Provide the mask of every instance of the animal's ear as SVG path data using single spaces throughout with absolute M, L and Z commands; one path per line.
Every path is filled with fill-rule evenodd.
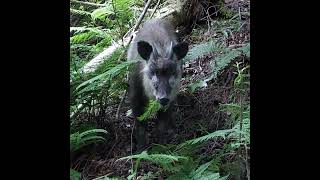
M 173 47 L 173 51 L 176 55 L 178 59 L 179 60 L 183 59 L 186 55 L 188 51 L 188 43 L 184 42 L 180 43 L 179 43 Z
M 139 41 L 137 44 L 137 49 L 139 54 L 143 59 L 148 60 L 151 54 L 153 49 L 151 45 L 147 42 L 143 41 Z

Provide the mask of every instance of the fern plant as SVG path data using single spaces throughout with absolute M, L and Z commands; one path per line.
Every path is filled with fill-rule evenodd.
M 105 138 L 97 134 L 101 133 L 106 134 L 107 134 L 107 131 L 102 129 L 92 129 L 84 132 L 77 132 L 70 135 L 70 149 L 71 151 L 75 151 L 81 148 L 90 144 L 102 141 L 105 141 Z
M 187 159 L 187 157 L 179 156 L 170 155 L 164 154 L 149 154 L 145 151 L 144 151 L 141 153 L 136 155 L 132 155 L 120 158 L 119 160 L 131 159 L 146 160 L 157 164 L 164 167 L 168 164 L 179 161 L 183 159 Z
M 250 45 L 249 43 L 244 46 L 245 47 L 240 47 L 235 49 L 231 49 L 224 46 L 223 44 L 216 41 L 210 41 L 205 43 L 199 44 L 195 46 L 189 51 L 187 55 L 184 59 L 184 63 L 185 62 L 196 59 L 201 56 L 206 54 L 215 52 L 219 54 L 218 56 L 211 60 L 211 62 L 210 66 L 212 69 L 212 74 L 209 76 L 201 80 L 197 80 L 196 82 L 189 84 L 188 88 L 193 92 L 198 88 L 206 87 L 207 86 L 207 82 L 213 79 L 217 78 L 218 74 L 226 67 L 235 59 L 242 54 L 244 54 L 248 57 L 250 57 Z
M 111 29 L 113 28 L 117 28 L 121 31 L 119 35 L 120 39 L 121 35 L 129 29 L 129 25 L 131 21 L 133 15 L 132 10 L 131 8 L 134 2 L 133 0 L 111 0 L 113 1 L 108 1 L 105 7 L 99 8 L 95 10 L 91 13 L 92 20 L 95 22 L 98 20 L 104 22 L 107 26 L 107 27 Z
M 250 51 L 250 44 L 247 44 L 243 47 L 242 47 L 234 49 L 225 48 L 224 51 L 224 53 L 220 55 L 215 58 L 214 63 L 212 60 L 211 67 L 213 72 L 212 75 L 205 79 L 205 81 L 209 81 L 216 78 L 219 72 L 227 66 L 237 57 L 242 54 L 249 55 Z
M 100 85 L 111 80 L 118 75 L 127 71 L 127 68 L 135 63 L 139 62 L 137 61 L 127 61 L 113 67 L 107 71 L 92 78 L 80 84 L 76 89 L 77 92 L 78 90 L 78 93 L 82 93 L 95 88 L 95 87 Z
M 72 81 L 71 86 L 71 95 L 72 99 L 71 104 L 75 106 L 82 105 L 82 111 L 86 112 L 90 112 L 89 109 L 95 109 L 97 112 L 99 114 L 105 105 L 112 102 L 111 101 L 117 100 L 122 91 L 128 87 L 125 77 L 127 71 L 126 69 L 136 62 L 127 62 L 121 63 L 125 60 L 121 56 L 125 50 L 125 48 L 120 48 L 112 54 L 101 64 L 97 67 L 96 71 L 89 73 L 83 74 L 82 71 L 78 74 L 82 75 L 82 77 L 76 81 Z M 71 113 L 79 112 L 78 107 Z
M 205 55 L 209 53 L 222 51 L 225 47 L 220 43 L 219 43 L 216 41 L 211 41 L 203 43 L 194 46 L 193 48 L 189 50 L 186 56 L 183 61 L 185 63 L 189 61 L 193 60 L 201 56 Z
M 158 101 L 154 100 L 150 100 L 150 101 L 147 106 L 144 113 L 140 116 L 139 115 L 138 120 L 142 121 L 148 119 L 146 118 L 151 118 L 155 116 L 158 111 L 162 108 L 162 106 Z
M 70 180 L 80 180 L 81 175 L 82 174 L 77 171 L 71 168 L 70 169 Z
M 221 137 L 224 139 L 232 132 L 235 130 L 233 129 L 226 129 L 224 130 L 219 130 L 208 134 L 204 136 L 203 136 L 193 139 L 187 141 L 183 144 L 193 144 L 202 143 L 209 140 L 214 138 Z
M 159 165 L 163 168 L 167 170 L 171 169 L 172 165 L 172 163 L 181 161 L 182 160 L 187 160 L 188 158 L 183 156 L 179 156 L 164 154 L 149 154 L 145 151 L 144 151 L 141 153 L 136 155 L 132 155 L 120 158 L 120 159 L 117 160 L 134 159 L 136 159 L 137 160 L 131 175 L 129 179 L 135 178 L 138 169 L 140 165 L 140 161 L 143 160 L 151 162 Z
M 229 177 L 227 176 L 225 176 L 221 177 L 219 173 L 219 172 L 209 170 L 208 167 L 213 164 L 211 163 L 214 161 L 211 161 L 194 168 L 188 171 L 181 171 L 173 175 L 169 176 L 166 180 L 173 180 L 177 179 L 182 180 L 225 180 Z

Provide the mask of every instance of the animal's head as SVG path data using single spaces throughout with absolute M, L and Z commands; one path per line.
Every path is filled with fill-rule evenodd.
M 180 81 L 182 74 L 182 60 L 186 55 L 188 51 L 188 43 L 180 43 L 173 45 L 172 41 L 169 46 L 164 48 L 162 47 L 157 47 L 157 45 L 152 45 L 147 42 L 143 41 L 139 41 L 137 44 L 137 49 L 139 54 L 145 61 L 144 66 L 142 71 L 143 77 L 144 87 L 148 96 L 156 99 L 164 106 L 168 104 L 175 98 L 180 85 Z

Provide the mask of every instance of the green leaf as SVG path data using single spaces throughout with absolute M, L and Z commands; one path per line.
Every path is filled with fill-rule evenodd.
M 192 174 L 193 177 L 191 178 L 195 179 L 199 179 L 202 175 L 205 170 L 207 170 L 207 169 L 211 164 L 212 162 L 211 161 L 202 165 L 197 169 L 193 172 L 192 173 Z
M 71 151 L 75 151 L 83 147 L 93 143 L 98 142 L 105 141 L 105 138 L 95 135 L 98 133 L 107 133 L 107 131 L 102 129 L 91 129 L 93 130 L 88 130 L 82 133 L 76 132 L 70 135 L 70 149 Z
M 195 144 L 206 141 L 213 138 L 220 137 L 224 138 L 225 139 L 227 135 L 233 131 L 235 130 L 233 129 L 228 129 L 224 130 L 219 130 L 204 136 L 190 140 L 186 141 L 185 144 Z
M 96 9 L 91 13 L 91 16 L 93 20 L 99 19 L 103 20 L 109 15 L 115 13 L 112 11 L 112 7 L 113 6 L 109 5 L 108 6 Z
M 203 55 L 213 52 L 221 51 L 223 48 L 222 44 L 218 43 L 215 41 L 210 41 L 208 42 L 196 45 L 191 49 L 188 52 L 186 56 L 183 61 L 184 63 L 191 60 L 195 59 Z
M 133 64 L 139 62 L 135 60 L 131 60 L 133 61 L 127 61 L 120 64 L 119 64 L 106 72 L 105 72 L 90 79 L 80 84 L 76 89 L 77 90 L 78 90 L 82 87 L 93 83 L 94 82 L 98 80 L 102 80 L 107 81 L 114 77 L 118 75 L 121 71 L 126 70 L 126 68 Z
M 70 179 L 73 180 L 80 180 L 81 174 L 77 171 L 71 168 L 70 169 Z
M 88 135 L 93 134 L 99 133 L 103 133 L 107 134 L 108 132 L 106 130 L 102 129 L 91 129 L 93 130 L 88 130 L 84 132 L 80 133 L 80 136 L 81 138 Z
M 147 119 L 148 118 L 154 117 L 158 111 L 162 108 L 162 106 L 158 101 L 154 100 L 150 100 L 145 111 L 142 115 L 138 117 L 138 120 L 142 121 Z
M 159 164 L 161 165 L 170 163 L 184 159 L 188 159 L 187 157 L 181 156 L 176 156 L 164 154 L 149 154 L 145 151 L 144 151 L 141 153 L 136 155 L 132 155 L 124 157 L 123 157 L 117 160 L 133 159 L 137 159 L 146 160 L 154 163 Z

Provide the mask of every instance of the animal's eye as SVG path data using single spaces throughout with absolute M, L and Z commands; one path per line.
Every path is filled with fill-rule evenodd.
M 159 76 L 160 75 L 160 71 L 158 70 L 156 70 L 155 73 L 156 76 Z

